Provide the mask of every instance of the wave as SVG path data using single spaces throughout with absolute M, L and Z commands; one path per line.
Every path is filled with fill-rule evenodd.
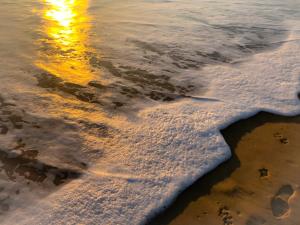
M 57 96 L 55 106 L 47 107 L 47 116 L 64 117 L 68 121 L 72 121 L 73 126 L 80 124 L 79 117 L 86 122 L 84 128 L 77 130 L 76 134 L 81 136 L 83 146 L 76 154 L 78 159 L 72 159 L 73 154 L 58 158 L 62 161 L 53 163 L 60 166 L 68 161 L 71 168 L 76 168 L 82 175 L 66 183 L 58 188 L 52 189 L 44 195 L 35 199 L 33 204 L 23 208 L 19 206 L 26 204 L 19 201 L 18 213 L 8 214 L 4 219 L 4 224 L 61 224 L 66 222 L 71 223 L 100 224 L 139 224 L 147 222 L 151 218 L 170 204 L 179 193 L 196 180 L 216 167 L 231 156 L 230 150 L 220 133 L 221 129 L 242 118 L 246 118 L 262 110 L 285 115 L 294 115 L 300 112 L 300 106 L 297 94 L 299 87 L 300 62 L 298 53 L 300 48 L 299 34 L 295 30 L 282 46 L 272 51 L 259 53 L 246 62 L 232 65 L 216 65 L 204 67 L 201 72 L 213 78 L 210 84 L 210 89 L 200 99 L 194 98 L 185 98 L 173 103 L 156 105 L 139 111 L 135 117 L 131 118 L 119 116 L 105 117 L 91 107 L 86 115 L 76 115 L 79 111 L 72 110 L 68 115 L 68 105 L 78 103 L 63 101 Z M 67 134 L 73 135 L 68 131 L 70 125 L 65 125 L 58 130 L 65 138 Z M 67 143 L 69 147 L 77 148 L 78 138 L 74 137 L 77 142 L 73 142 L 71 137 Z M 28 102 L 33 100 L 24 96 L 25 101 L 21 105 L 26 108 L 33 107 Z M 49 159 L 54 152 L 48 149 L 44 154 L 45 159 Z M 33 189 L 43 193 L 43 189 L 30 185 Z M 45 94 L 39 97 L 42 103 L 44 98 L 50 96 Z M 66 145 L 63 137 L 59 143 Z M 61 112 L 57 112 L 52 108 L 60 108 Z M 42 115 L 42 109 L 35 109 Z M 80 103 L 81 107 L 90 107 Z M 56 152 L 58 157 L 62 152 Z M 86 128 L 87 120 L 90 125 Z M 14 208 L 13 203 L 10 207 Z

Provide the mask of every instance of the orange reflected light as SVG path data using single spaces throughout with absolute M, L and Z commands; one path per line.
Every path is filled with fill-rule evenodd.
M 75 83 L 84 84 L 91 80 L 93 76 L 87 57 L 88 54 L 93 51 L 89 49 L 88 36 L 90 28 L 90 18 L 87 13 L 88 4 L 88 0 L 43 0 L 45 5 L 42 15 L 44 23 L 42 31 L 43 31 L 43 37 L 38 41 L 41 49 L 38 61 L 36 63 L 37 66 L 67 81 Z

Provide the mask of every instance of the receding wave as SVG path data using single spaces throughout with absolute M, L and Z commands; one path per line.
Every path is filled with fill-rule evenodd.
M 300 47 L 299 14 L 293 1 L 283 2 L 273 0 L 267 3 L 234 1 L 123 1 L 51 0 L 29 1 L 22 0 L 17 2 L 4 1 L 0 9 L 0 175 L 0 217 L 4 224 L 62 224 L 66 223 L 103 224 L 138 224 L 145 223 L 158 212 L 168 206 L 177 194 L 197 179 L 230 157 L 230 151 L 219 130 L 238 119 L 247 117 L 261 110 L 288 115 L 299 113 L 300 107 L 298 99 L 300 66 L 299 53 Z

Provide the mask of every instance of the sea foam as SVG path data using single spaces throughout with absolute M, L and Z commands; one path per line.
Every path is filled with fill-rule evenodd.
M 230 65 L 214 65 L 203 68 L 199 73 L 211 78 L 209 89 L 204 96 L 194 96 L 200 98 L 187 98 L 174 103 L 158 105 L 141 110 L 134 119 L 107 120 L 117 130 L 109 142 L 102 144 L 103 156 L 93 161 L 82 177 L 66 184 L 56 191 L 37 201 L 33 205 L 18 209 L 1 222 L 5 224 L 140 224 L 146 222 L 170 204 L 178 194 L 197 179 L 213 169 L 231 156 L 230 150 L 220 133 L 221 129 L 240 119 L 249 117 L 262 110 L 285 115 L 294 115 L 300 113 L 300 105 L 296 94 L 299 90 L 300 58 L 299 53 L 300 49 L 299 32 L 295 27 L 290 36 L 282 46 L 274 50 L 257 54 L 246 61 Z M 99 148 L 99 141 L 85 135 L 89 148 Z M 92 152 L 85 149 L 83 153 L 84 157 L 92 161 L 94 156 Z M 89 119 L 99 120 L 96 116 Z

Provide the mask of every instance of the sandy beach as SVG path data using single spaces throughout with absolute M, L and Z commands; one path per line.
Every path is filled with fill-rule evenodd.
M 300 219 L 297 213 L 300 209 L 299 192 L 300 177 L 298 176 L 300 161 L 299 149 L 300 145 L 300 116 L 292 117 L 279 116 L 262 112 L 251 118 L 237 122 L 222 131 L 222 134 L 232 150 L 233 154 L 232 158 L 199 180 L 192 186 L 178 197 L 172 206 L 165 212 L 153 220 L 151 224 L 165 224 L 180 225 L 185 224 L 194 225 L 198 224 L 205 225 L 259 225 L 263 224 L 282 225 L 294 225 L 300 223 Z

